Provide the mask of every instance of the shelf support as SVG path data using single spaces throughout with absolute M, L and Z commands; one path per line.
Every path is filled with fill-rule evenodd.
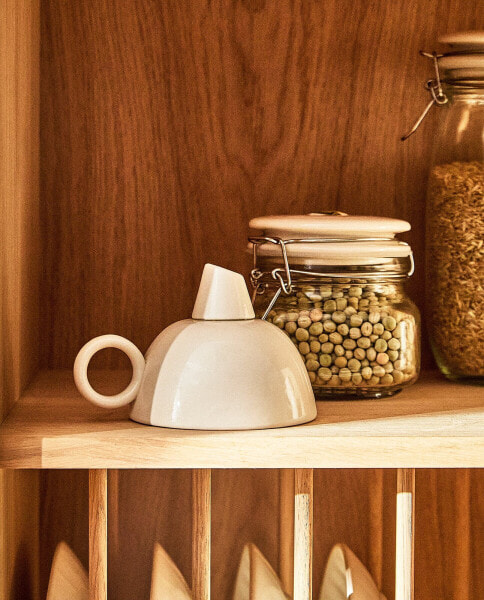
M 294 583 L 294 503 L 295 481 L 295 473 L 294 469 L 281 469 L 279 473 L 279 546 L 279 573 L 284 590 L 286 594 L 291 595 Z
M 107 469 L 94 469 L 89 471 L 89 600 L 107 600 Z
M 211 469 L 195 469 L 192 473 L 192 594 L 193 600 L 210 600 L 211 544 Z
M 294 489 L 294 590 L 293 596 L 294 600 L 312 600 L 312 556 L 313 534 L 313 469 L 296 469 L 294 478 L 295 482 Z
M 414 596 L 414 537 L 415 515 L 415 469 L 397 469 L 397 496 L 396 519 L 396 558 L 395 581 L 395 600 L 413 600 Z

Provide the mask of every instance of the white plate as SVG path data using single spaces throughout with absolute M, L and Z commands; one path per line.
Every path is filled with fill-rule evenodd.
M 320 593 L 319 600 L 386 600 L 384 596 L 379 591 L 374 581 L 369 572 L 353 552 L 345 544 L 338 544 L 333 547 L 326 566 Z
M 163 548 L 157 543 L 155 543 L 154 550 L 152 575 L 151 584 L 150 600 L 191 600 L 192 596 L 189 588 L 183 576 L 173 561 Z
M 57 547 L 53 559 L 49 581 L 47 596 L 47 600 L 88 600 L 89 590 L 88 574 L 79 560 L 72 550 L 65 542 L 60 542 Z
M 288 596 L 284 593 L 281 582 L 271 566 L 264 556 L 254 544 L 250 543 L 245 545 L 242 554 L 239 565 L 234 592 L 233 600 L 288 600 Z

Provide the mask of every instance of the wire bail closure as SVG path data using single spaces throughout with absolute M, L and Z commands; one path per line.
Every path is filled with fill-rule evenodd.
M 279 287 L 261 318 L 265 320 L 280 296 L 282 292 L 287 296 L 293 293 L 292 274 L 308 275 L 307 271 L 292 269 L 290 268 L 286 245 L 296 243 L 347 243 L 352 240 L 345 238 L 321 238 L 283 239 L 278 237 L 259 236 L 255 237 L 249 237 L 248 240 L 252 244 L 253 256 L 253 268 L 250 275 L 250 280 L 254 290 L 254 295 L 260 295 L 264 293 L 262 285 L 260 281 L 263 276 L 269 274 L 275 280 L 279 282 Z M 280 247 L 284 268 L 278 267 L 269 272 L 260 271 L 257 263 L 259 246 L 266 243 L 270 243 Z M 339 279 L 348 279 L 348 274 L 319 272 L 310 274 L 313 276 Z M 360 242 L 369 242 L 390 241 L 394 239 L 390 237 L 367 237 L 354 240 Z M 413 254 L 411 251 L 409 255 L 410 263 L 410 268 L 406 276 L 412 276 L 415 269 Z M 372 279 L 381 277 L 381 274 L 365 274 L 365 278 Z
M 430 53 L 424 51 L 420 51 L 421 56 L 432 59 L 436 78 L 428 80 L 425 84 L 425 89 L 431 94 L 431 100 L 424 109 L 422 113 L 410 130 L 400 138 L 402 142 L 406 140 L 415 133 L 433 106 L 442 106 L 448 103 L 448 97 L 443 91 L 438 62 L 438 59 L 445 55 L 438 54 L 434 51 Z

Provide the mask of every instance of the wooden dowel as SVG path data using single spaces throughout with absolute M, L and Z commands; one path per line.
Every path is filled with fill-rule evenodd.
M 107 469 L 96 469 L 89 471 L 89 600 L 107 600 Z
M 313 469 L 295 469 L 294 521 L 294 587 L 293 600 L 312 600 L 312 553 L 313 531 Z
M 294 501 L 295 484 L 294 479 L 295 476 L 294 469 L 281 469 L 279 476 L 280 482 L 279 527 L 279 543 L 280 547 L 279 558 L 279 573 L 284 590 L 288 595 L 292 594 L 294 582 Z
M 192 475 L 192 594 L 193 600 L 210 600 L 211 546 L 211 469 L 194 469 Z
M 413 600 L 414 596 L 414 526 L 415 504 L 415 469 L 397 469 L 397 497 L 396 520 L 396 558 L 395 581 L 395 600 Z

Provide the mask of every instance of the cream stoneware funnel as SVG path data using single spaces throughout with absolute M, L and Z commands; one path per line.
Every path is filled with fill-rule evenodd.
M 108 408 L 116 408 L 134 401 L 130 416 L 134 421 L 155 426 L 186 429 L 217 430 L 260 429 L 295 425 L 313 420 L 316 416 L 316 406 L 308 374 L 296 348 L 285 334 L 275 326 L 255 317 L 243 275 L 207 263 L 204 269 L 191 319 L 180 321 L 166 328 L 153 342 L 144 357 L 134 344 L 121 336 L 105 335 L 93 339 L 80 350 L 74 365 L 74 378 L 80 393 L 94 404 Z M 110 347 L 118 348 L 127 354 L 133 366 L 133 377 L 127 388 L 116 396 L 105 396 L 95 391 L 89 383 L 87 370 L 90 359 L 97 351 Z

